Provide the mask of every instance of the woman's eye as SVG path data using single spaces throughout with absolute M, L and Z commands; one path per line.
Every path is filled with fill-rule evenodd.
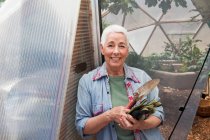
M 121 48 L 125 48 L 125 46 L 123 45 L 118 46 Z
M 109 46 L 108 44 L 108 47 L 112 47 L 114 46 L 110 44 Z

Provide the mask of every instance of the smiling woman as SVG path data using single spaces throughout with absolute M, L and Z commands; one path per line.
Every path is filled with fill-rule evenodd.
M 130 67 L 125 64 L 125 60 L 128 55 L 128 45 L 127 32 L 125 28 L 121 26 L 117 25 L 110 25 L 104 30 L 102 35 L 100 48 L 102 54 L 105 58 L 105 62 L 102 66 L 97 68 L 86 74 L 81 78 L 78 86 L 78 90 L 76 112 L 76 126 L 78 131 L 82 137 L 84 137 L 96 135 L 96 140 L 105 140 L 109 139 L 116 140 L 126 140 L 139 139 L 146 140 L 151 139 L 162 140 L 163 138 L 160 133 L 158 127 L 164 119 L 164 115 L 162 106 L 156 107 L 154 112 L 149 117 L 144 120 L 138 120 L 132 117 L 129 113 L 130 109 L 125 105 L 134 100 L 134 92 L 140 87 L 144 85 L 147 81 L 151 80 L 150 76 L 142 70 L 132 67 Z M 148 95 L 144 95 L 141 100 L 136 103 L 137 106 L 143 99 L 147 99 L 148 104 L 154 99 L 157 101 L 161 100 L 158 95 L 158 89 L 156 86 Z
M 101 45 L 101 51 L 105 58 L 105 60 L 107 64 L 107 68 L 109 75 L 124 75 L 123 69 L 123 65 L 125 60 L 128 55 L 127 39 L 126 38 L 124 34 L 120 33 L 109 33 L 107 37 L 107 40 L 104 45 Z

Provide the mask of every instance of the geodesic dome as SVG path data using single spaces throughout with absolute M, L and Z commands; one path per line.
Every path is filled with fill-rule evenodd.
M 102 18 L 104 23 L 109 24 L 118 24 L 123 26 L 128 29 L 129 33 L 129 39 L 130 45 L 133 51 L 134 51 L 138 54 L 143 54 L 141 55 L 147 56 L 153 53 L 159 53 L 164 51 L 163 46 L 166 44 L 163 42 L 174 43 L 178 43 L 180 38 L 190 37 L 190 38 L 202 40 L 203 41 L 199 43 L 199 47 L 204 50 L 210 42 L 209 41 L 208 36 L 210 33 L 209 26 L 208 28 L 206 17 L 202 16 L 204 12 L 200 13 L 201 9 L 199 3 L 203 2 L 199 2 L 188 0 L 186 0 L 186 7 L 176 6 L 176 4 L 173 0 L 170 5 L 172 7 L 163 13 L 162 9 L 158 7 L 159 2 L 155 7 L 148 7 L 144 0 L 135 0 L 139 8 L 133 8 L 133 12 L 126 14 L 124 24 L 123 21 L 123 14 L 121 9 L 117 15 L 111 12 L 106 10 L 102 11 Z M 209 6 L 208 1 L 204 2 L 203 6 Z M 206 12 L 210 11 L 205 11 Z

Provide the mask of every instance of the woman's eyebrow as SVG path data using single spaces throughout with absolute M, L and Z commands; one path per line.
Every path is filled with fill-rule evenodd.
M 125 45 L 127 43 L 123 42 L 118 43 L 121 45 L 121 44 Z
M 112 41 L 110 41 L 106 44 L 114 44 L 114 42 Z

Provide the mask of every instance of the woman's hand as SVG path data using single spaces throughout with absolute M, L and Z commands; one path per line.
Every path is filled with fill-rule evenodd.
M 158 126 L 161 122 L 162 121 L 158 118 L 154 116 L 149 116 L 147 119 L 143 120 L 137 120 L 133 118 L 130 114 L 125 115 L 127 116 L 121 118 L 121 120 L 119 124 L 120 127 L 126 129 L 130 130 L 134 130 L 138 129 L 139 130 L 143 130 L 153 128 Z
M 128 109 L 124 106 L 118 106 L 116 107 L 115 107 L 108 111 L 109 113 L 109 115 L 111 119 L 112 120 L 118 123 L 119 125 L 124 117 L 125 119 L 127 115 L 127 113 L 131 110 L 129 109 Z
M 130 114 L 126 114 L 126 116 L 120 118 L 120 120 L 119 124 L 118 124 L 121 128 L 130 130 L 134 130 L 138 129 L 138 123 L 139 121 L 133 118 Z

